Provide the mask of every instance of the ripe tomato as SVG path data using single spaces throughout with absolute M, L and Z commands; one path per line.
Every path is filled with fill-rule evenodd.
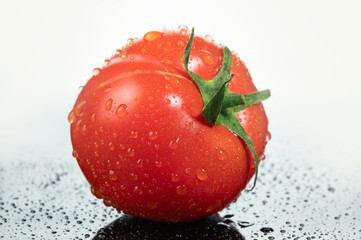
M 115 55 L 106 60 L 103 69 L 94 69 L 93 76 L 82 89 L 69 116 L 71 127 L 71 137 L 74 150 L 73 154 L 90 185 L 93 193 L 96 197 L 103 199 L 105 204 L 125 213 L 156 221 L 175 222 L 194 220 L 215 213 L 230 204 L 244 188 L 255 172 L 255 165 L 253 158 L 244 141 L 223 125 L 212 126 L 206 122 L 202 115 L 203 102 L 198 87 L 185 70 L 183 63 L 184 50 L 190 37 L 190 31 L 186 28 L 181 28 L 175 31 L 153 31 L 146 33 L 142 39 L 130 39 L 125 47 L 116 51 Z M 206 80 L 212 79 L 220 69 L 223 58 L 223 48 L 208 37 L 195 36 L 188 68 Z M 263 156 L 268 136 L 268 121 L 261 103 L 257 103 L 237 113 L 237 117 L 252 140 L 258 156 Z M 246 94 L 257 91 L 244 64 L 234 53 L 231 71 L 235 75 L 228 87 L 231 92 Z

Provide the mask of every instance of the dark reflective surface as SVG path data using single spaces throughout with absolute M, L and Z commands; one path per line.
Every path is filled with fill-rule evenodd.
M 154 222 L 145 220 L 128 215 L 124 215 L 105 227 L 100 229 L 93 239 L 96 240 L 101 240 L 105 239 L 110 240 L 139 240 L 147 239 L 150 240 L 160 240 L 183 239 L 187 239 L 192 240 L 196 239 L 201 240 L 243 240 L 245 239 L 236 228 L 233 222 L 221 217 L 217 214 L 215 214 L 204 219 L 197 221 L 187 223 L 171 224 Z

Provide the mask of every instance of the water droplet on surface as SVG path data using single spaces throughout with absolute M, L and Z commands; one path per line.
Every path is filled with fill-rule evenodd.
M 109 173 L 109 178 L 112 182 L 113 181 L 117 180 L 117 176 L 113 170 L 110 170 Z
M 221 207 L 221 201 L 219 200 L 217 200 L 209 206 L 206 211 L 207 212 L 214 212 L 218 211 Z
M 96 119 L 96 116 L 94 112 L 91 117 L 91 122 L 93 122 L 94 123 Z
M 84 137 L 86 134 L 86 132 L 87 128 L 85 124 L 84 124 L 81 130 L 81 133 Z
M 127 105 L 123 104 L 120 104 L 116 110 L 116 116 L 119 117 L 123 117 L 127 115 L 128 113 L 128 109 Z
M 185 25 L 180 25 L 178 28 L 180 32 L 180 34 L 182 34 L 183 35 L 187 33 L 188 29 L 189 28 Z
M 191 170 L 190 168 L 186 168 L 185 171 L 186 174 L 188 174 L 192 171 Z
M 109 150 L 114 150 L 115 149 L 115 145 L 111 142 L 108 144 Z
M 105 110 L 109 111 L 112 107 L 113 101 L 113 99 L 111 98 L 107 100 L 105 104 Z
M 158 133 L 155 131 L 151 131 L 150 133 L 149 131 L 148 138 L 151 140 L 156 140 L 158 137 Z
M 185 185 L 181 185 L 176 188 L 176 193 L 179 195 L 185 195 L 187 192 L 187 187 Z
M 155 31 L 152 31 L 148 32 L 144 35 L 143 39 L 146 41 L 152 41 L 160 37 L 165 33 L 161 32 Z
M 177 43 L 178 46 L 183 47 L 185 45 L 183 41 L 181 40 L 180 39 Z
M 93 71 L 93 76 L 95 76 L 99 74 L 101 69 L 99 68 L 94 68 Z
M 143 167 L 143 160 L 142 159 L 138 159 L 137 163 L 136 164 L 137 167 L 139 168 Z
M 252 223 L 245 221 L 238 221 L 238 225 L 242 228 L 244 228 L 249 227 L 254 225 L 254 223 Z
M 135 149 L 128 148 L 127 152 L 127 156 L 132 157 L 133 157 L 135 153 L 134 150 Z
M 104 66 L 108 65 L 110 62 L 110 60 L 109 59 L 105 59 L 104 62 Z
M 169 147 L 172 149 L 176 149 L 178 147 L 179 139 L 181 138 L 178 138 L 173 140 L 169 143 Z
M 268 227 L 264 227 L 259 230 L 264 233 L 269 233 L 274 231 L 272 228 Z
M 203 51 L 200 51 L 200 57 L 203 63 L 209 66 L 213 66 L 217 63 L 213 57 L 211 53 L 205 50 L 201 50 Z
M 143 193 L 142 189 L 140 189 L 137 185 L 134 189 L 134 192 L 138 194 L 138 195 L 142 195 Z
M 137 175 L 133 173 L 131 173 L 130 176 L 133 181 L 137 181 L 138 179 L 138 175 Z
M 170 104 L 171 102 L 171 100 L 167 99 L 165 100 L 166 104 Z
M 78 132 L 80 130 L 82 122 L 81 120 L 78 120 L 75 126 L 75 128 Z
M 197 172 L 197 178 L 201 181 L 203 181 L 207 179 L 208 177 L 207 173 L 205 169 L 201 168 L 202 169 L 198 169 Z
M 98 190 L 93 187 L 91 187 L 91 191 L 94 196 L 99 199 L 103 199 L 104 197 L 104 195 Z
M 75 107 L 74 112 L 75 116 L 81 116 L 83 113 L 83 108 L 86 102 L 85 100 L 81 102 Z
M 126 43 L 127 46 L 132 46 L 134 43 L 135 39 L 133 38 L 129 38 Z
M 77 159 L 79 157 L 77 151 L 75 150 L 72 151 L 72 156 Z
M 138 132 L 134 131 L 131 131 L 130 136 L 128 137 L 135 139 L 138 137 Z
M 176 174 L 172 173 L 171 178 L 173 183 L 174 182 L 178 182 L 180 179 L 180 177 Z
M 271 134 L 272 133 L 268 132 L 266 138 L 266 140 L 267 142 L 271 140 Z
M 217 148 L 217 152 L 216 154 L 218 159 L 221 160 L 226 160 L 227 158 L 227 154 L 224 149 L 220 148 Z
M 73 123 L 75 115 L 74 113 L 74 109 L 73 111 L 72 109 L 68 115 L 68 121 L 70 124 Z
M 156 161 L 155 163 L 156 167 L 162 167 L 162 162 L 160 161 Z

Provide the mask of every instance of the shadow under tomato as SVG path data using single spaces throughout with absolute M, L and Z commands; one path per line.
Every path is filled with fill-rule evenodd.
M 99 230 L 93 240 L 137 240 L 141 240 L 145 239 L 150 240 L 167 240 L 178 239 L 201 240 L 246 240 L 237 229 L 231 224 L 223 223 L 227 220 L 216 214 L 200 220 L 191 222 L 174 224 L 154 222 L 127 215 L 125 215 L 119 218 L 105 227 Z

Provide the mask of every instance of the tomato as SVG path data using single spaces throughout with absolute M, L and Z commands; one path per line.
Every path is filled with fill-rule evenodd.
M 115 55 L 106 60 L 103 68 L 94 69 L 93 76 L 82 89 L 68 118 L 71 125 L 71 136 L 73 148 L 73 154 L 90 185 L 94 196 L 103 199 L 106 206 L 111 206 L 125 213 L 151 220 L 167 222 L 177 222 L 194 220 L 215 213 L 230 204 L 246 186 L 255 171 L 255 163 L 249 149 L 243 140 L 225 126 L 209 124 L 202 115 L 203 103 L 199 89 L 187 72 L 183 64 L 184 51 L 191 34 L 186 27 L 176 30 L 153 31 L 146 33 L 142 39 L 130 39 L 125 47 L 116 51 Z M 221 67 L 223 59 L 223 48 L 208 37 L 195 36 L 192 47 L 188 68 L 205 79 L 210 80 L 216 75 Z M 237 113 L 237 117 L 252 141 L 258 156 L 262 158 L 269 135 L 267 118 L 261 103 L 257 103 Z M 245 94 L 257 91 L 246 67 L 237 55 L 233 53 L 231 71 L 235 75 L 229 85 L 230 92 Z

